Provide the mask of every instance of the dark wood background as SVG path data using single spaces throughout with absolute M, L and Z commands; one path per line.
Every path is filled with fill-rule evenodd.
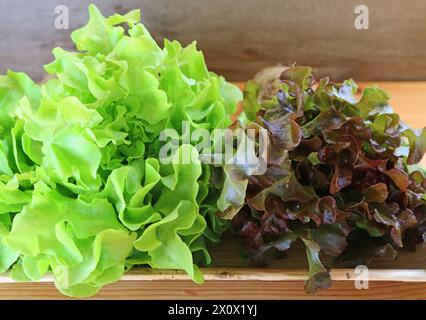
M 70 0 L 0 0 L 0 73 L 4 73 L 8 68 L 27 72 L 38 81 L 43 77 L 42 65 L 52 60 L 50 52 L 55 45 L 69 49 L 73 47 L 69 37 L 71 30 L 83 25 L 87 19 L 87 5 L 92 2 L 98 5 L 106 16 L 115 11 L 124 12 L 130 9 L 141 8 L 143 21 L 158 41 L 165 37 L 178 40 L 186 44 L 195 39 L 204 52 L 210 69 L 224 75 L 230 80 L 245 80 L 251 77 L 264 66 L 295 62 L 313 66 L 319 75 L 331 75 L 335 80 L 350 77 L 360 80 L 426 80 L 426 0 L 420 0 L 241 0 L 127 0 L 123 1 L 113 0 L 84 1 Z M 61 4 L 69 6 L 70 30 L 56 30 L 54 26 L 55 7 Z M 357 30 L 354 26 L 355 13 L 354 9 L 359 3 L 369 7 L 369 30 Z

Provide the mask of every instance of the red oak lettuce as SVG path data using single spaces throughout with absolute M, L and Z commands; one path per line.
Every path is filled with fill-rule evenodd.
M 244 115 L 240 118 L 244 125 L 253 121 L 268 131 L 270 143 L 268 149 L 268 167 L 265 174 L 244 177 L 247 181 L 246 204 L 233 219 L 248 247 L 252 262 L 256 264 L 265 264 L 270 253 L 274 251 L 286 251 L 299 239 L 304 243 L 308 257 L 310 277 L 306 283 L 306 291 L 313 292 L 318 288 L 329 287 L 331 283 L 329 269 L 334 264 L 349 266 L 367 263 L 373 259 L 389 253 L 393 254 L 401 247 L 414 248 L 423 241 L 426 230 L 426 179 L 423 171 L 414 165 L 421 160 L 426 150 L 426 129 L 414 130 L 405 125 L 388 105 L 389 96 L 382 89 L 375 87 L 365 89 L 360 98 L 356 98 L 357 86 L 351 79 L 338 84 L 326 78 L 316 81 L 312 75 L 311 68 L 293 66 L 283 72 L 271 98 L 259 98 L 260 86 L 253 80 L 246 85 L 244 100 Z M 332 263 L 322 263 L 322 257 L 332 257 Z

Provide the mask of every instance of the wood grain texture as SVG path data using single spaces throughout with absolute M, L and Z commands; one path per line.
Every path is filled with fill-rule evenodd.
M 73 47 L 69 37 L 70 31 L 83 25 L 87 20 L 87 5 L 92 2 L 99 6 L 105 15 L 137 8 L 142 8 L 143 21 L 159 42 L 165 37 L 179 40 L 186 45 L 196 39 L 199 46 L 204 52 L 210 69 L 224 75 L 231 80 L 245 80 L 251 77 L 262 67 L 281 63 L 286 65 L 294 61 L 313 66 L 319 75 L 330 75 L 334 80 L 352 77 L 358 80 L 426 80 L 426 34 L 425 30 L 426 4 L 425 0 L 412 0 L 408 3 L 398 0 L 345 0 L 303 0 L 244 0 L 240 1 L 226 0 L 123 0 L 81 0 L 1 0 L 0 5 L 0 74 L 8 68 L 29 72 L 37 81 L 43 77 L 42 65 L 51 61 L 51 50 L 55 45 L 69 49 Z M 55 8 L 59 4 L 69 7 L 70 30 L 56 30 L 54 26 Z M 361 3 L 368 6 L 369 12 L 369 30 L 357 30 L 354 26 L 355 13 L 354 8 Z
M 265 299 L 277 300 L 288 299 L 310 299 L 315 300 L 334 299 L 426 299 L 426 284 L 420 283 L 386 282 L 369 282 L 369 289 L 357 290 L 352 282 L 334 282 L 332 287 L 312 295 L 306 294 L 303 288 L 303 281 L 279 281 L 275 282 L 253 281 L 208 281 L 201 285 L 194 284 L 190 281 L 174 281 L 121 281 L 104 287 L 100 293 L 90 299 L 127 299 L 131 300 L 142 299 L 146 300 L 165 299 L 190 299 L 194 300 L 207 299 L 227 300 L 242 299 L 250 299 L 254 300 Z M 1 284 L 0 299 L 26 299 L 30 300 L 67 299 L 58 292 L 52 283 L 34 283 L 25 285 L 15 283 Z
M 240 268 L 225 268 L 211 267 L 201 268 L 205 281 L 219 281 L 223 282 L 254 281 L 270 282 L 289 281 L 305 281 L 308 277 L 307 265 L 300 265 L 305 269 L 294 269 L 294 270 L 283 268 L 279 269 L 246 267 Z M 375 269 L 369 268 L 368 279 L 375 282 L 388 282 L 425 283 L 426 286 L 426 269 Z M 191 279 L 184 271 L 178 270 L 160 270 L 148 268 L 134 268 L 122 276 L 121 281 L 133 281 L 138 282 L 155 281 L 190 281 Z M 330 273 L 332 280 L 336 282 L 354 282 L 357 278 L 357 270 L 351 268 L 341 269 L 333 268 Z M 16 282 L 6 275 L 8 274 L 0 275 L 0 282 L 2 285 Z M 53 282 L 53 276 L 49 273 L 37 282 L 40 283 L 49 283 Z
M 401 251 L 397 260 L 389 258 L 375 261 L 370 265 L 370 286 L 368 290 L 356 290 L 354 284 L 354 269 L 332 269 L 333 287 L 310 296 L 304 292 L 303 283 L 306 278 L 307 263 L 305 254 L 301 247 L 296 246 L 288 251 L 285 259 L 274 260 L 268 269 L 257 269 L 249 268 L 249 262 L 239 242 L 231 239 L 223 242 L 212 250 L 214 265 L 210 268 L 204 270 L 207 282 L 203 285 L 197 285 L 188 280 L 181 272 L 146 270 L 133 270 L 120 281 L 105 287 L 92 299 L 426 299 L 426 248 L 420 248 L 415 252 Z M 426 82 L 379 82 L 378 85 L 388 91 L 391 96 L 391 104 L 405 122 L 420 129 L 426 125 Z M 11 283 L 10 279 L 0 275 L 0 299 L 66 299 L 54 287 L 49 278 L 44 279 L 48 282 L 30 283 Z M 360 82 L 360 89 L 376 84 Z M 241 88 L 244 83 L 237 83 Z

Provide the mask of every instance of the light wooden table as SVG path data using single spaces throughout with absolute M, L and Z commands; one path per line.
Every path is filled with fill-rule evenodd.
M 306 259 L 303 253 L 297 248 L 290 250 L 286 259 L 273 262 L 269 269 L 253 269 L 248 267 L 247 259 L 243 258 L 238 241 L 226 241 L 212 250 L 213 259 L 218 267 L 204 268 L 206 282 L 202 285 L 196 285 L 180 272 L 160 272 L 153 270 L 133 270 L 120 281 L 103 288 L 99 294 L 91 299 L 426 299 L 426 248 L 413 253 L 401 252 L 398 260 L 385 260 L 373 263 L 370 267 L 369 290 L 359 290 L 355 289 L 353 270 L 347 269 L 337 269 L 332 272 L 333 283 L 332 288 L 320 291 L 312 296 L 304 293 L 303 284 L 306 274 Z M 378 85 L 390 93 L 392 105 L 406 123 L 417 128 L 426 127 L 426 82 L 382 82 Z M 67 299 L 54 288 L 53 283 L 47 278 L 37 283 L 14 283 L 4 276 L 0 276 L 0 299 Z M 359 83 L 361 89 L 373 83 Z M 422 163 L 426 165 L 425 158 Z

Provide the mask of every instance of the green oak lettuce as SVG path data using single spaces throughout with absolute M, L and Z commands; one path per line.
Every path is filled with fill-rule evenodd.
M 211 259 L 205 246 L 209 242 L 217 242 L 228 223 L 216 217 L 221 186 L 210 184 L 213 168 L 195 159 L 187 164 L 163 164 L 158 157 L 162 144 L 158 136 L 165 129 L 174 129 L 184 138 L 187 133 L 181 127 L 184 121 L 189 122 L 189 129 L 203 128 L 210 131 L 227 127 L 241 97 L 239 89 L 207 70 L 202 53 L 196 49 L 195 42 L 184 48 L 178 42 L 165 40 L 162 49 L 140 22 L 139 10 L 106 18 L 92 4 L 89 8 L 90 18 L 88 24 L 70 35 L 78 51 L 69 51 L 59 48 L 53 49 L 54 61 L 44 67 L 51 79 L 39 86 L 24 74 L 10 71 L 0 79 L 0 273 L 9 270 L 12 278 L 23 281 L 37 281 L 49 271 L 53 274 L 57 288 L 66 295 L 81 297 L 93 295 L 104 285 L 119 279 L 125 271 L 135 265 L 143 265 L 155 268 L 185 270 L 197 283 L 204 280 L 196 264 L 209 264 Z M 181 145 L 171 157 L 175 160 L 186 153 L 197 159 L 200 149 L 188 143 Z

